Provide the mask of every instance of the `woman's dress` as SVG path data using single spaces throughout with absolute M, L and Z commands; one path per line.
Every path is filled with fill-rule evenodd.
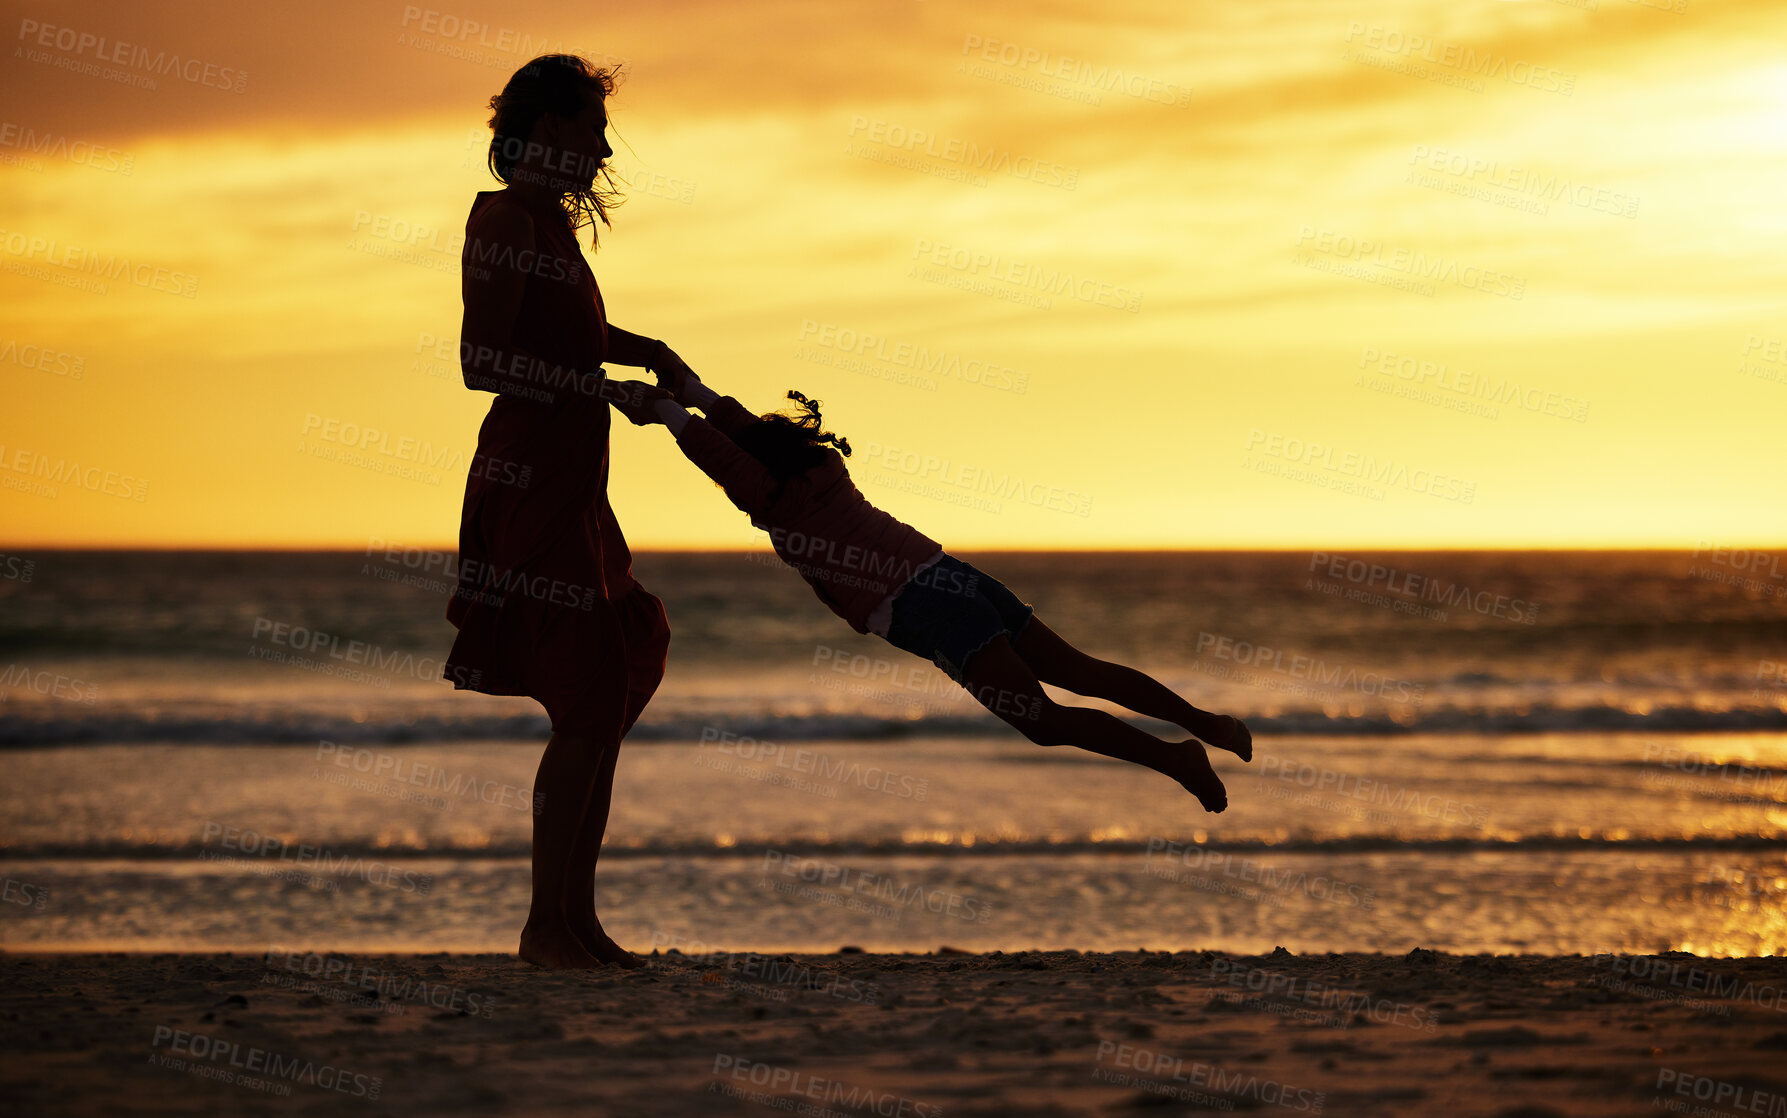
M 629 723 L 664 675 L 669 632 L 662 604 L 633 580 L 629 549 L 607 498 L 610 411 L 599 393 L 608 329 L 601 294 L 564 213 L 556 205 L 526 201 L 507 191 L 479 192 L 468 218 L 463 268 L 525 268 L 525 292 L 509 349 L 490 367 L 473 372 L 461 346 L 468 388 L 497 392 L 482 426 L 467 480 L 461 520 L 458 583 L 446 616 L 459 629 L 443 673 L 459 688 L 500 695 L 530 695 L 545 705 L 555 728 L 610 729 Z M 536 251 L 511 258 L 477 239 L 475 230 L 488 207 L 504 199 L 524 205 L 534 220 Z

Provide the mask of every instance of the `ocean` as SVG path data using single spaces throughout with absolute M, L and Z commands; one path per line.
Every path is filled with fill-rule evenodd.
M 635 574 L 666 602 L 674 634 L 667 680 L 622 750 L 596 893 L 606 929 L 632 950 L 1006 949 L 1312 951 L 1775 954 L 1787 949 L 1787 555 L 1706 548 L 1698 552 L 966 553 L 1084 650 L 1146 669 L 1202 707 L 1243 716 L 1256 734 L 1252 763 L 1212 751 L 1232 806 L 1212 816 L 1166 777 L 1073 749 L 1034 747 L 982 710 L 933 666 L 848 629 L 767 553 L 640 553 Z M 0 876 L 0 949 L 512 951 L 527 905 L 533 779 L 547 723 L 534 701 L 457 692 L 440 678 L 453 556 L 373 547 L 364 552 L 24 552 L 0 556 Z

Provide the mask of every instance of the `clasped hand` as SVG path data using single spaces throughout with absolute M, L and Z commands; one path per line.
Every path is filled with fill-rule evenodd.
M 600 396 L 636 425 L 645 425 L 662 421 L 656 410 L 659 401 L 675 401 L 675 397 L 663 388 L 636 380 L 610 380 L 603 381 Z
M 661 341 L 655 345 L 647 367 L 656 377 L 659 386 L 674 396 L 680 396 L 688 380 L 695 379 L 695 374 L 683 360 L 666 344 Z

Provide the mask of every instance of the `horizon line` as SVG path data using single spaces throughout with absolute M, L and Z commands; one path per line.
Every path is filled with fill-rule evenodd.
M 953 552 L 982 552 L 1024 554 L 1145 554 L 1294 553 L 1344 550 L 1375 553 L 1494 552 L 1519 553 L 1699 552 L 1704 550 L 1787 551 L 1787 541 L 1762 543 L 1718 541 L 1698 541 L 1694 543 L 1642 544 L 1511 545 L 1505 544 L 1390 545 L 1365 543 L 1340 543 L 1288 545 L 1172 546 L 1113 546 L 1109 547 L 976 545 L 943 550 Z M 0 552 L 44 551 L 101 553 L 164 552 L 369 554 L 377 550 L 369 544 L 181 544 L 147 543 L 92 544 L 0 542 Z M 631 546 L 632 554 L 708 554 L 731 555 L 774 553 L 770 547 Z M 458 552 L 457 544 L 400 544 L 394 541 L 381 541 L 389 545 L 385 550 Z

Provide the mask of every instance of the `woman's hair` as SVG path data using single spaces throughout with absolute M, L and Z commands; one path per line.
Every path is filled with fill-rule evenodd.
M 801 406 L 802 414 L 796 416 L 780 413 L 768 413 L 733 435 L 733 441 L 765 466 L 778 482 L 784 484 L 791 478 L 825 461 L 828 446 L 847 457 L 852 453 L 847 438 L 823 430 L 819 402 L 791 389 L 786 396 Z M 780 485 L 773 498 L 780 498 Z
M 592 96 L 605 100 L 615 92 L 619 69 L 596 67 L 581 56 L 549 53 L 535 58 L 516 71 L 499 94 L 490 98 L 492 136 L 488 153 L 488 165 L 493 175 L 507 186 L 526 150 L 535 123 L 547 112 L 569 119 L 581 115 Z M 623 200 L 606 165 L 597 178 L 608 183 L 605 190 L 594 185 L 567 193 L 561 201 L 574 232 L 588 222 L 592 232 L 592 249 L 596 244 L 596 221 L 609 226 L 608 211 Z

